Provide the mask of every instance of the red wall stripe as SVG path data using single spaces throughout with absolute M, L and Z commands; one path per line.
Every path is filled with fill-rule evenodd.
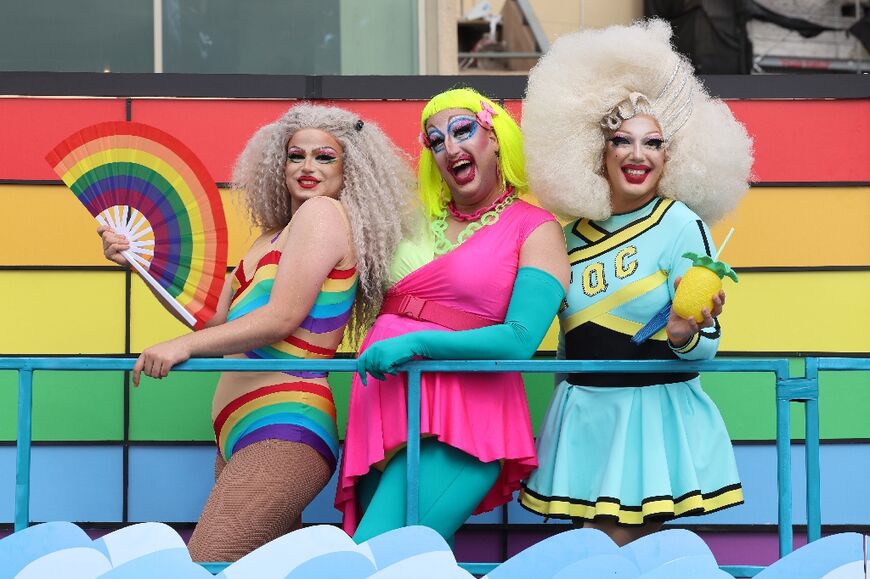
M 762 182 L 870 182 L 870 99 L 858 100 L 751 100 L 727 102 L 737 117 L 744 122 L 755 141 L 754 180 Z M 278 117 L 296 101 L 236 100 L 136 99 L 132 107 L 132 119 L 156 126 L 175 136 L 191 148 L 203 161 L 216 181 L 229 182 L 234 161 L 247 140 L 258 127 Z M 44 160 L 45 153 L 71 133 L 93 123 L 124 118 L 124 99 L 21 99 L 0 99 L 0 179 L 40 180 L 57 178 Z M 345 107 L 380 125 L 394 141 L 415 159 L 418 151 L 419 114 L 424 103 L 420 101 L 334 101 L 327 103 Z M 513 100 L 505 103 L 509 111 L 517 117 L 521 114 L 521 101 Z
M 11 98 L 0 100 L 0 179 L 45 180 L 59 180 L 58 176 L 45 160 L 46 154 L 69 135 L 87 126 L 104 121 L 123 121 L 125 117 L 125 99 L 33 99 Z
M 168 100 L 134 100 L 132 106 L 132 120 L 154 126 L 171 134 L 187 145 L 202 161 L 216 182 L 230 182 L 234 161 L 248 140 L 259 127 L 275 120 L 291 105 L 293 101 L 225 100 Z
M 215 180 L 219 182 L 230 182 L 233 164 L 249 138 L 259 127 L 278 118 L 297 101 L 256 101 L 246 100 L 223 101 L 179 100 L 135 100 L 132 109 L 132 120 L 156 126 L 172 134 L 190 147 L 203 161 Z M 363 119 L 376 123 L 402 148 L 411 155 L 416 155 L 419 115 L 423 102 L 416 101 L 319 101 L 318 104 L 339 106 L 359 114 Z
M 807 182 L 870 181 L 870 100 L 798 100 L 792 101 L 729 101 L 728 104 L 737 118 L 743 122 L 754 139 L 755 157 L 754 180 L 764 182 Z

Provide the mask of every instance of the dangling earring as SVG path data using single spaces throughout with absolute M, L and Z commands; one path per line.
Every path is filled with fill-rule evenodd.
M 444 210 L 452 199 L 452 195 L 446 183 L 442 180 L 440 190 L 440 209 Z
M 501 169 L 501 163 L 498 149 L 496 152 L 496 156 L 499 161 L 496 166 L 497 175 L 501 183 L 501 188 L 503 192 L 507 189 L 507 182 L 505 177 Z

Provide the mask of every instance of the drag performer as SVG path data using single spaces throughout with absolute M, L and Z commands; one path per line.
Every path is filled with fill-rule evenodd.
M 404 157 L 379 128 L 342 109 L 304 104 L 293 107 L 275 122 L 262 127 L 247 144 L 235 167 L 236 188 L 242 190 L 252 224 L 265 232 L 256 239 L 226 283 L 216 314 L 205 329 L 144 349 L 134 368 L 133 381 L 138 384 L 140 372 L 155 378 L 164 378 L 173 366 L 193 356 L 221 356 L 262 359 L 319 359 L 332 358 L 346 330 L 360 333 L 373 321 L 382 301 L 390 260 L 398 241 L 413 229 L 413 180 Z M 325 486 L 334 471 L 338 454 L 336 410 L 325 372 L 223 372 L 214 395 L 212 415 L 218 451 L 215 484 L 188 546 L 195 561 L 234 561 L 263 544 L 300 526 L 302 511 Z M 105 256 L 116 263 L 126 264 L 119 252 L 129 246 L 124 238 L 101 228 Z
M 419 185 L 429 220 L 428 231 L 417 240 L 402 241 L 394 259 L 391 281 L 380 315 L 362 344 L 358 375 L 354 378 L 336 506 L 343 511 L 345 528 L 359 542 L 406 524 L 406 376 L 396 374 L 396 366 L 413 358 L 528 358 L 536 351 L 563 298 L 569 273 L 560 227 L 551 214 L 518 198 L 527 191 L 521 135 L 518 125 L 502 107 L 470 89 L 454 89 L 435 96 L 422 110 Z M 422 384 L 420 471 L 420 523 L 432 527 L 448 540 L 472 513 L 487 511 L 508 501 L 536 463 L 526 397 L 520 374 L 424 374 Z
M 544 207 L 573 220 L 564 228 L 572 274 L 566 309 L 560 312 L 562 356 L 574 360 L 709 359 L 716 354 L 721 330 L 717 319 L 725 300 L 724 292 L 714 296 L 712 311 L 704 309 L 702 322 L 666 314 L 676 286 L 691 262 L 681 256 L 688 251 L 712 256 L 715 252 L 708 225 L 732 209 L 746 190 L 752 160 L 750 139 L 723 102 L 710 98 L 686 61 L 671 49 L 669 25 L 656 20 L 560 37 L 531 73 L 523 116 L 530 182 Z M 702 389 L 696 372 L 677 373 L 579 373 L 567 375 L 557 386 L 538 439 L 539 467 L 528 480 L 520 497 L 523 507 L 547 517 L 566 518 L 606 531 L 619 545 L 660 528 L 662 522 L 676 517 L 708 513 L 744 502 L 728 432 L 716 407 Z M 638 346 L 631 338 L 663 308 L 666 326 Z

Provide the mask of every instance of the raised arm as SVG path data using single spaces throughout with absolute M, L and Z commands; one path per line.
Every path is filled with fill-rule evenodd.
M 347 222 L 334 202 L 325 198 L 314 198 L 305 202 L 292 219 L 289 232 L 281 248 L 282 254 L 268 303 L 242 317 L 161 343 L 143 351 L 133 369 L 133 383 L 138 384 L 140 371 L 151 377 L 161 378 L 167 375 L 171 367 L 193 356 L 216 356 L 247 351 L 277 342 L 295 331 L 309 313 L 320 290 L 329 273 L 351 252 Z

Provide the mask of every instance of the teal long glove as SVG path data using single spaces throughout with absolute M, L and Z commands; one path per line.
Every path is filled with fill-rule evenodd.
M 458 331 L 419 331 L 376 342 L 359 356 L 357 370 L 364 385 L 367 385 L 367 374 L 382 381 L 386 374 L 397 374 L 397 367 L 417 356 L 432 359 L 528 359 L 535 353 L 551 324 L 565 295 L 562 285 L 550 274 L 534 267 L 523 267 L 518 270 L 504 323 L 472 330 Z

